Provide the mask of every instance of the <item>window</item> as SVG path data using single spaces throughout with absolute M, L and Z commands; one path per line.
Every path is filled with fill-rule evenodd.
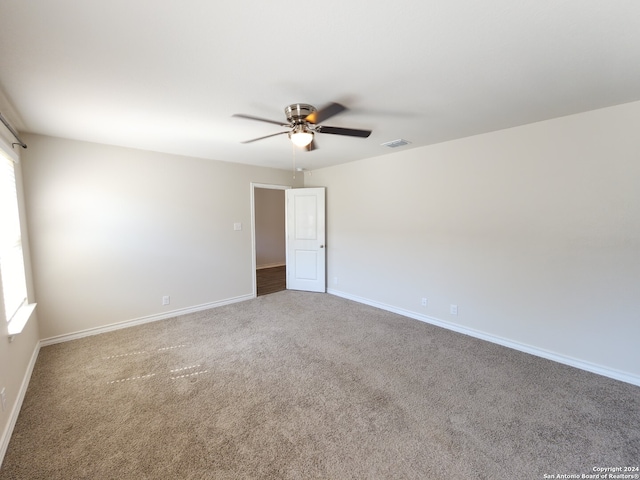
M 9 334 L 13 335 L 21 332 L 36 304 L 28 305 L 22 241 L 16 184 L 14 161 L 0 144 L 0 226 L 0 272 L 5 318 L 9 325 Z

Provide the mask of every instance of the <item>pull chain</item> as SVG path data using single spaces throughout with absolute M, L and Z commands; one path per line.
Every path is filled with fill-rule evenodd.
M 293 179 L 297 178 L 296 177 L 295 173 L 296 171 L 295 152 L 295 146 L 291 141 L 292 149 L 292 169 Z

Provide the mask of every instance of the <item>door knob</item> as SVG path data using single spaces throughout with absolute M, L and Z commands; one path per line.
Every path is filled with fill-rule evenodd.
M 320 245 L 320 248 L 324 248 L 324 245 Z

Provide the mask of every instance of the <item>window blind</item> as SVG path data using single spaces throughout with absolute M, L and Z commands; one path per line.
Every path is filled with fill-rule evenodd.
M 2 148 L 0 148 L 0 223 L 1 227 L 0 232 L 0 277 L 2 281 L 2 291 L 4 303 L 5 317 L 7 321 L 11 321 L 21 307 L 26 304 L 27 296 L 25 273 L 17 195 L 14 161 L 5 154 Z

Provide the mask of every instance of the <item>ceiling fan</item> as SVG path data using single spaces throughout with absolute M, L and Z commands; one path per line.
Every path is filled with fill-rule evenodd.
M 289 105 L 285 109 L 285 113 L 288 123 L 281 122 L 243 114 L 235 114 L 232 116 L 236 117 L 259 121 L 270 123 L 289 128 L 288 130 L 242 142 L 243 143 L 249 143 L 279 135 L 287 134 L 294 145 L 301 147 L 306 147 L 309 151 L 314 149 L 314 133 L 323 133 L 365 138 L 369 136 L 372 132 L 369 130 L 363 130 L 320 125 L 320 123 L 348 109 L 342 105 L 337 103 L 331 103 L 318 111 L 313 105 L 297 103 Z

